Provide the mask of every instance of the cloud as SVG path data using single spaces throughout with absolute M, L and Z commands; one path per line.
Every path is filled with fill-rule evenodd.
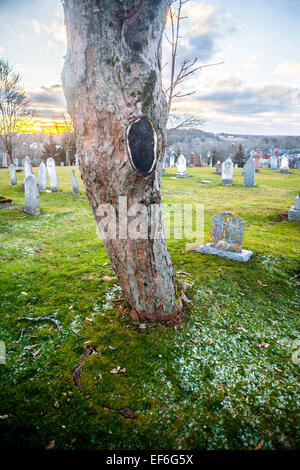
M 259 87 L 241 86 L 231 86 L 227 88 L 217 90 L 210 93 L 200 95 L 197 99 L 198 101 L 212 105 L 218 111 L 228 114 L 237 114 L 247 116 L 254 114 L 271 113 L 294 112 L 299 112 L 300 97 L 300 93 L 298 89 L 286 86 L 270 84 Z
M 0 53 L 4 51 L 6 49 L 4 47 L 0 46 Z
M 29 91 L 29 98 L 31 101 L 33 107 L 42 108 L 40 107 L 51 109 L 52 107 L 65 109 L 66 105 L 65 100 L 62 89 L 62 86 L 59 84 L 47 87 L 43 86 L 37 90 Z
M 291 77 L 298 78 L 299 80 L 300 74 L 300 63 L 298 62 L 290 62 L 288 61 L 277 65 L 273 72 L 274 74 L 279 75 L 286 77 Z
M 54 40 L 66 44 L 66 35 L 65 28 L 61 21 L 57 20 L 53 20 L 51 24 L 50 25 L 46 25 L 40 22 L 36 19 L 33 19 L 32 22 L 35 33 L 39 35 L 44 34 L 48 35 L 52 41 Z
M 197 58 L 200 63 L 207 63 L 218 50 L 217 40 L 223 37 L 236 29 L 232 16 L 221 10 L 217 10 L 215 6 L 203 1 L 199 2 L 191 1 L 183 5 L 181 16 L 183 17 L 180 26 L 180 38 L 177 59 L 178 65 L 186 58 L 190 60 Z M 170 62 L 168 56 L 170 53 L 170 47 L 167 41 L 164 41 L 163 50 L 164 62 Z M 166 35 L 171 40 L 171 22 L 169 18 L 167 22 Z M 177 3 L 172 9 L 175 10 Z
M 41 34 L 42 28 L 40 23 L 37 19 L 33 19 L 32 22 L 35 33 L 39 35 Z

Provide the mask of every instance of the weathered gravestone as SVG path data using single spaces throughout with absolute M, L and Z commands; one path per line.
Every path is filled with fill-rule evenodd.
M 244 167 L 244 185 L 252 187 L 255 186 L 255 163 L 252 157 L 250 156 Z
M 273 170 L 277 170 L 278 168 L 278 158 L 276 154 L 274 153 L 273 153 L 270 159 L 270 169 Z
M 175 164 L 175 157 L 173 153 L 171 153 L 170 156 L 170 162 L 169 164 L 170 168 L 174 168 Z
M 250 251 L 242 249 L 244 230 L 244 220 L 231 212 L 223 212 L 213 217 L 211 229 L 210 243 L 201 246 L 197 249 L 200 253 L 217 255 L 223 257 L 236 261 L 245 262 L 249 260 L 253 253 Z
M 209 150 L 207 153 L 207 160 L 209 163 L 209 167 L 212 167 L 212 158 L 211 153 Z
M 51 192 L 59 192 L 59 188 L 57 178 L 56 171 L 55 160 L 51 157 L 50 156 L 47 160 L 47 166 L 49 181 Z
M 77 154 L 75 154 L 75 166 L 79 166 L 79 158 Z
M 294 205 L 288 212 L 288 220 L 300 222 L 300 195 L 298 195 L 295 200 L 295 204 Z
M 283 154 L 281 158 L 281 162 L 280 166 L 279 173 L 289 174 L 290 173 L 289 164 L 289 158 L 288 154 Z
M 80 194 L 78 181 L 75 174 L 75 171 L 76 170 L 72 169 L 72 190 L 74 195 L 78 195 Z
M 10 164 L 12 165 L 9 165 L 10 177 L 11 181 L 11 185 L 15 185 L 17 184 L 16 169 L 14 164 Z
M 43 160 L 39 165 L 38 170 L 38 186 L 40 191 L 46 191 L 47 185 L 47 169 L 45 164 Z
M 180 154 L 177 161 L 177 171 L 176 178 L 185 179 L 183 178 L 188 178 L 188 175 L 186 169 L 186 159 L 183 154 Z
M 19 163 L 17 158 L 15 158 L 14 160 L 13 158 L 13 164 L 15 165 L 16 171 L 18 168 Z
M 260 172 L 261 160 L 261 159 L 260 155 L 256 153 L 255 158 L 254 156 L 255 166 L 255 171 L 256 173 Z
M 190 155 L 190 159 L 189 163 L 190 167 L 194 167 L 195 165 L 195 155 L 192 151 Z
M 39 215 L 39 191 L 36 179 L 33 175 L 28 175 L 25 179 L 24 183 L 25 191 L 25 212 L 26 212 L 32 215 Z
M 217 175 L 221 175 L 222 173 L 222 163 L 219 161 L 217 161 L 216 166 L 216 173 Z
M 32 165 L 28 156 L 26 156 L 24 162 L 24 180 L 25 182 L 26 177 L 30 175 L 33 175 L 32 170 Z
M 295 162 L 294 168 L 298 170 L 300 170 L 300 158 L 297 158 Z
M 8 166 L 7 154 L 5 153 L 3 153 L 2 158 L 2 167 L 7 168 Z
M 202 156 L 203 155 L 199 154 L 199 167 L 203 167 L 203 161 Z
M 232 185 L 233 179 L 233 163 L 229 156 L 222 164 L 222 171 L 221 184 L 224 185 Z

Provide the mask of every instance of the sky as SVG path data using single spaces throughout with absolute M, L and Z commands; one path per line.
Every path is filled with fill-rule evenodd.
M 200 66 L 224 61 L 221 65 L 203 68 L 184 82 L 181 92 L 195 92 L 189 96 L 173 102 L 173 111 L 196 114 L 206 121 L 202 129 L 209 132 L 237 134 L 300 135 L 300 0 L 191 0 L 184 6 L 183 15 L 187 17 L 181 23 L 181 38 L 177 60 L 179 65 L 184 58 L 192 59 L 197 58 Z M 60 0 L 0 0 L 0 57 L 7 59 L 14 68 L 22 74 L 23 84 L 40 116 L 45 122 L 67 112 L 61 85 L 61 74 L 66 46 L 66 39 L 62 6 Z M 163 43 L 163 83 L 167 87 L 170 58 L 167 40 Z

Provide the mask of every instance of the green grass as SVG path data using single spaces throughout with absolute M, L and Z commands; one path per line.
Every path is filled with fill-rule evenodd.
M 121 293 L 114 276 L 82 186 L 80 198 L 71 194 L 71 169 L 58 167 L 60 194 L 44 193 L 40 195 L 41 216 L 36 218 L 23 213 L 24 193 L 20 186 L 10 187 L 8 170 L 0 170 L 0 194 L 12 198 L 15 205 L 0 210 L 1 307 L 0 320 L 0 339 L 6 342 L 7 364 L 0 366 L 0 416 L 9 415 L 8 419 L 0 420 L 0 448 L 43 449 L 53 439 L 57 449 L 253 449 L 263 440 L 263 449 L 291 449 L 299 446 L 297 384 L 299 365 L 292 363 L 293 343 L 297 338 L 298 303 L 297 286 L 298 278 L 292 279 L 299 271 L 299 223 L 286 221 L 286 215 L 299 190 L 300 172 L 292 169 L 290 176 L 264 169 L 256 176 L 256 188 L 243 187 L 240 169 L 235 171 L 233 187 L 222 187 L 218 176 L 209 168 L 187 170 L 192 177 L 187 180 L 174 180 L 175 169 L 162 178 L 162 198 L 164 203 L 196 203 L 205 205 L 205 241 L 208 241 L 212 216 L 224 210 L 232 210 L 246 221 L 244 247 L 255 252 L 249 263 L 242 264 L 185 250 L 184 240 L 169 240 L 168 245 L 176 270 L 185 273 L 178 276 L 194 282 L 187 294 L 192 303 L 186 309 L 183 329 L 151 325 L 144 330 L 130 320 L 124 310 L 113 308 L 113 302 Z M 89 356 L 84 362 L 82 375 L 83 395 L 73 382 L 72 371 L 84 352 L 88 340 L 100 353 Z M 17 321 L 20 316 L 48 316 L 58 319 L 62 326 L 61 333 L 50 323 L 33 323 Z M 133 420 L 124 418 L 115 410 L 130 407 L 138 418 Z M 110 374 L 118 366 L 127 368 L 125 373 Z M 195 182 L 207 178 L 213 182 L 205 186 Z M 17 342 L 24 327 L 22 342 Z M 41 348 L 36 358 L 32 353 Z M 24 178 L 17 173 L 19 183 Z

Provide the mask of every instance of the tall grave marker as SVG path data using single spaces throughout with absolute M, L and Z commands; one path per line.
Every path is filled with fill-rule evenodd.
M 231 186 L 233 181 L 233 163 L 230 157 L 228 157 L 222 164 L 222 169 L 221 184 L 223 185 L 227 185 Z
M 49 181 L 51 192 L 59 192 L 59 188 L 58 183 L 56 171 L 55 160 L 51 157 L 50 156 L 47 160 L 47 166 Z
M 25 193 L 25 212 L 26 212 L 32 215 L 39 215 L 39 191 L 36 179 L 33 175 L 28 175 L 25 179 L 24 183 Z

